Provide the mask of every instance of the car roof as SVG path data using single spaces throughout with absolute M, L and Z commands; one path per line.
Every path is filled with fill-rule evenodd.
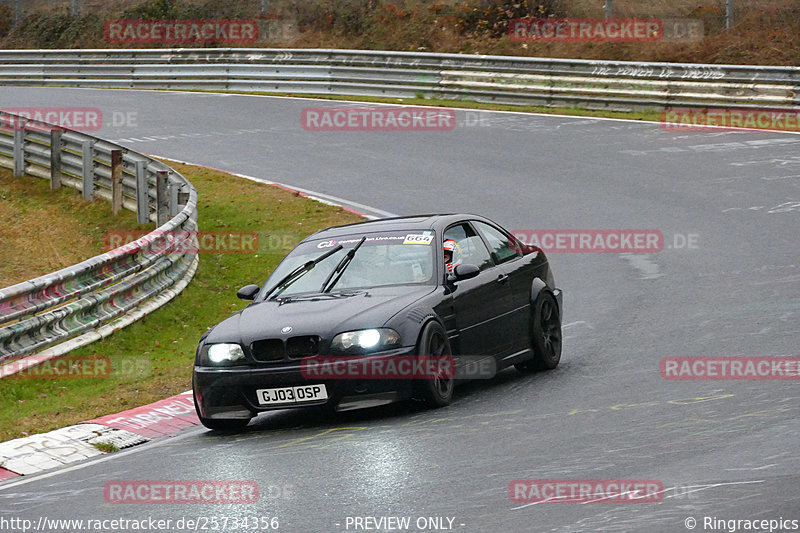
M 319 231 L 305 238 L 304 241 L 328 238 L 332 238 L 359 233 L 368 233 L 385 231 L 408 230 L 439 230 L 453 223 L 465 220 L 488 220 L 484 217 L 472 214 L 421 214 L 372 220 L 327 228 Z

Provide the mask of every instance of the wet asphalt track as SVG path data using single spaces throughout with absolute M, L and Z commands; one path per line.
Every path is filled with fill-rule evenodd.
M 278 516 L 282 532 L 355 531 L 347 517 L 407 516 L 415 528 L 417 517 L 450 517 L 454 532 L 517 531 L 687 531 L 684 520 L 692 516 L 704 532 L 704 519 L 800 519 L 800 381 L 666 381 L 659 376 L 659 360 L 665 356 L 800 355 L 800 135 L 766 132 L 667 132 L 655 124 L 497 113 L 458 114 L 460 125 L 448 133 L 316 133 L 302 130 L 299 116 L 304 107 L 338 104 L 284 99 L 168 93 L 3 87 L 1 106 L 99 106 L 108 121 L 117 113 L 134 113 L 137 126 L 105 127 L 98 135 L 142 151 L 298 186 L 398 214 L 441 211 L 482 213 L 509 228 L 645 228 L 663 231 L 666 248 L 656 255 L 551 254 L 557 283 L 565 292 L 565 338 L 561 365 L 555 371 L 526 376 L 508 370 L 491 382 L 474 382 L 457 389 L 453 406 L 430 412 L 410 403 L 324 418 L 317 412 L 291 411 L 260 416 L 241 436 L 218 435 L 200 429 L 48 475 L 0 484 L 0 518 L 148 518 Z M 263 495 L 257 504 L 236 506 L 109 505 L 102 498 L 105 481 L 225 479 L 257 481 Z M 509 483 L 516 479 L 620 479 L 657 479 L 666 488 L 660 503 L 515 503 L 508 498 Z M 674 247 L 690 235 L 696 235 L 694 249 Z

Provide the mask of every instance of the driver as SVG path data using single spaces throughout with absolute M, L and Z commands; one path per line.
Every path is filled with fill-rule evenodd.
M 453 256 L 457 246 L 455 240 L 449 239 L 443 242 L 444 261 L 448 274 L 454 274 L 455 267 L 461 262 L 453 262 Z

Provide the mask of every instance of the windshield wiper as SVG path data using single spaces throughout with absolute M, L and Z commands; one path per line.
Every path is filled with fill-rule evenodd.
M 317 258 L 309 261 L 297 267 L 284 277 L 271 289 L 265 294 L 265 299 L 273 299 L 280 295 L 286 288 L 306 273 L 311 270 L 320 262 L 342 249 L 344 247 L 340 244 Z M 275 292 L 274 296 L 270 296 L 270 295 Z
M 365 242 L 367 237 L 363 236 L 359 242 L 345 255 L 333 271 L 329 275 L 324 282 L 320 291 L 322 293 L 329 292 L 341 277 L 344 271 L 350 263 L 360 246 Z
M 367 292 L 354 290 L 354 291 L 321 294 L 317 293 L 308 294 L 297 296 L 288 296 L 280 299 L 280 305 L 288 304 L 298 302 L 306 301 L 329 300 L 333 300 L 350 298 L 360 294 L 369 294 Z

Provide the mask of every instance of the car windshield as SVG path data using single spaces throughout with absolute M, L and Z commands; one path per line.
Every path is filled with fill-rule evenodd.
M 317 259 L 328 251 L 342 244 L 343 248 L 324 259 L 286 286 L 280 292 L 280 297 L 309 293 L 320 293 L 325 283 L 330 280 L 334 270 L 350 250 L 366 237 L 363 243 L 343 270 L 337 274 L 338 280 L 332 288 L 333 292 L 384 286 L 412 284 L 434 284 L 434 234 L 430 231 L 395 231 L 377 233 L 355 234 L 335 239 L 319 239 L 303 243 L 293 250 L 280 264 L 271 275 L 266 286 L 270 291 L 274 284 L 305 263 Z

